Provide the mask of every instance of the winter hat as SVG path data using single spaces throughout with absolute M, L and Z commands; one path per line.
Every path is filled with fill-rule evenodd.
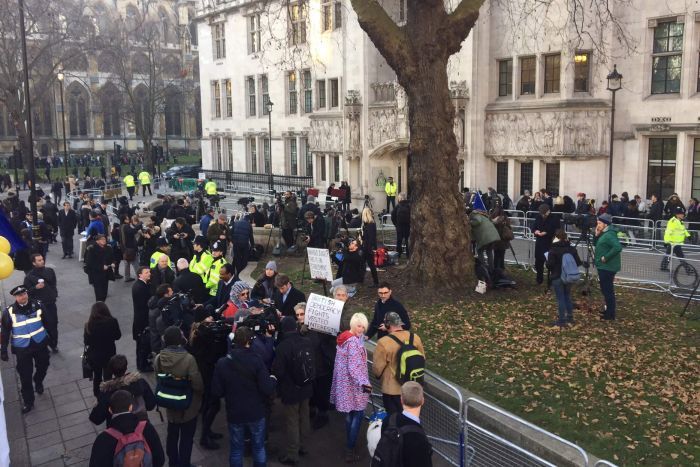
M 164 331 L 163 335 L 163 339 L 165 346 L 176 346 L 183 345 L 185 341 L 181 331 L 179 327 L 175 326 L 170 326 Z
M 307 198 L 307 203 L 315 203 L 316 199 L 316 197 L 312 195 L 308 195 Z
M 612 222 L 612 216 L 606 213 L 604 213 L 598 217 L 598 221 L 602 222 L 607 225 L 610 225 Z
M 295 318 L 291 316 L 285 316 L 281 321 L 280 325 L 280 329 L 282 333 L 290 333 L 296 331 L 297 327 L 297 323 Z
M 277 265 L 275 261 L 270 261 L 266 264 L 265 269 L 269 269 L 275 271 L 273 272 L 277 272 Z
M 384 321 L 384 325 L 387 327 L 392 326 L 403 326 L 404 324 L 401 319 L 397 312 L 390 312 L 385 315 Z

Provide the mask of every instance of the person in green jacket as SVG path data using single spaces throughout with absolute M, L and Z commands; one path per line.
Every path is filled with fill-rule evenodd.
M 621 255 L 622 247 L 617 236 L 618 230 L 612 225 L 612 217 L 608 214 L 603 214 L 597 218 L 597 224 L 595 234 L 595 264 L 599 278 L 601 291 L 605 299 L 606 304 L 604 309 L 601 313 L 601 319 L 606 320 L 615 320 L 616 306 L 614 287 L 614 281 L 615 275 L 621 268 Z
M 501 240 L 500 236 L 494 224 L 485 212 L 477 210 L 473 210 L 469 215 L 469 219 L 472 232 L 472 238 L 475 242 L 478 256 L 483 261 L 484 252 L 486 253 L 489 271 L 493 271 L 494 267 L 494 262 L 493 249 L 494 243 Z

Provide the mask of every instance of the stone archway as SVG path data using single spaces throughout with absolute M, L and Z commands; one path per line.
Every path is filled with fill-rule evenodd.
M 364 172 L 364 181 L 366 181 L 366 193 L 374 198 L 375 209 L 379 210 L 385 206 L 386 197 L 384 187 L 386 180 L 390 175 L 399 184 L 399 192 L 406 192 L 408 179 L 408 141 L 394 140 L 378 147 L 370 153 L 367 162 L 367 166 Z

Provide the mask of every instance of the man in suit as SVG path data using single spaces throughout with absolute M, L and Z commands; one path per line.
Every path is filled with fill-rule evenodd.
M 137 369 L 141 372 L 147 372 L 154 371 L 149 361 L 150 352 L 151 353 L 148 328 L 149 322 L 149 311 L 148 302 L 151 296 L 150 289 L 150 283 L 151 271 L 149 266 L 140 266 L 137 272 L 138 279 L 134 283 L 132 287 L 132 297 L 134 314 L 132 328 L 132 336 L 136 343 L 136 361 Z
M 189 270 L 189 264 L 188 260 L 184 258 L 180 258 L 177 262 L 177 276 L 172 285 L 175 293 L 181 292 L 184 293 L 189 293 L 196 304 L 204 304 L 210 296 L 200 276 Z
M 273 295 L 273 301 L 278 311 L 284 316 L 288 316 L 295 317 L 294 307 L 299 303 L 307 301 L 304 293 L 294 288 L 288 276 L 284 274 L 278 274 L 275 279 L 275 286 L 276 290 Z
M 63 206 L 63 210 L 60 211 L 58 215 L 58 225 L 62 241 L 63 255 L 62 259 L 73 257 L 74 248 L 73 241 L 73 236 L 78 223 L 78 217 L 76 212 L 72 209 L 70 204 L 68 201 L 64 201 Z
M 219 274 L 220 279 L 217 288 L 217 292 L 215 298 L 215 305 L 217 309 L 228 302 L 230 296 L 231 289 L 235 281 L 234 279 L 235 267 L 231 264 L 227 263 L 222 265 Z
M 422 386 L 416 382 L 410 381 L 403 384 L 401 391 L 401 401 L 403 409 L 402 413 L 392 415 L 389 417 L 396 417 L 396 426 L 404 437 L 402 457 L 404 467 L 432 467 L 432 447 L 427 438 L 421 425 L 420 416 L 421 409 L 424 403 L 424 395 Z M 391 425 L 391 420 L 387 419 L 382 425 L 382 433 Z

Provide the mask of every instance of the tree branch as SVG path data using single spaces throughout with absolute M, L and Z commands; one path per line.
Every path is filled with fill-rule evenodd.
M 375 0 L 351 0 L 351 3 L 358 17 L 358 21 L 361 27 L 367 34 L 389 65 L 395 70 L 400 70 L 408 64 L 412 62 L 407 40 L 405 35 L 405 31 L 395 23 L 380 4 Z
M 486 0 L 462 0 L 449 16 L 448 25 L 445 29 L 447 36 L 448 43 L 447 47 L 449 56 L 461 50 L 461 45 L 473 28 L 478 20 L 480 8 Z

